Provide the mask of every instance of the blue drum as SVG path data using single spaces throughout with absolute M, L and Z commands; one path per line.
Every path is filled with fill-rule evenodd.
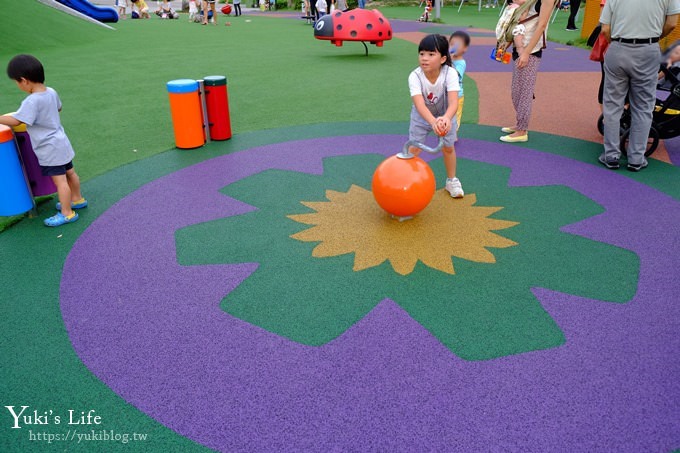
M 32 199 L 26 181 L 19 157 L 12 130 L 8 126 L 0 125 L 0 216 L 9 216 L 22 214 L 31 210 L 33 206 Z

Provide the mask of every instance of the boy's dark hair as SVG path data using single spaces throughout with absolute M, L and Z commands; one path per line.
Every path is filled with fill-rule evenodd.
M 31 82 L 38 83 L 44 83 L 45 79 L 43 66 L 38 59 L 31 55 L 22 54 L 14 57 L 9 61 L 7 68 L 7 74 L 9 78 L 18 81 L 23 78 Z
M 431 52 L 437 52 L 441 55 L 446 57 L 445 65 L 452 66 L 452 62 L 451 57 L 449 51 L 448 40 L 444 36 L 437 34 L 430 34 L 422 39 L 420 43 L 418 48 L 418 52 L 424 51 Z
M 449 39 L 450 42 L 453 38 L 457 37 L 462 39 L 466 47 L 470 47 L 469 46 L 471 42 L 471 38 L 469 34 L 463 31 L 459 30 L 451 34 L 451 35 Z

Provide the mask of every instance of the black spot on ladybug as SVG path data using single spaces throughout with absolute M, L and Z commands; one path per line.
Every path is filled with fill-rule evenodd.
M 338 24 L 340 25 L 337 25 L 336 29 L 339 31 L 340 30 L 342 30 L 342 25 Z
M 388 37 L 391 37 L 392 32 L 390 31 L 386 32 L 388 33 Z
M 379 18 L 379 21 L 382 25 L 384 22 L 385 21 L 381 18 Z
M 339 17 L 343 14 L 341 12 L 337 12 L 336 14 L 335 12 L 335 17 Z
M 350 15 L 349 18 L 350 20 L 354 20 L 355 18 L 355 16 L 354 15 Z
M 373 25 L 369 23 L 370 24 L 366 24 L 366 26 L 367 30 L 371 30 L 373 27 Z
M 354 31 L 354 30 L 350 32 L 350 36 L 352 37 L 356 37 L 357 35 L 357 31 Z
M 378 35 L 380 37 L 382 37 L 383 33 L 381 32 L 379 32 Z

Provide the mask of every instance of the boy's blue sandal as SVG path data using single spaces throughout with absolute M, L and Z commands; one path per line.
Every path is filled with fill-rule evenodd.
M 73 215 L 69 218 L 65 217 L 62 213 L 58 213 L 55 215 L 44 220 L 44 224 L 49 227 L 55 227 L 63 225 L 68 223 L 72 223 L 78 220 L 79 216 L 75 211 Z
M 82 198 L 82 199 L 76 202 L 72 202 L 71 204 L 71 208 L 74 209 L 80 209 L 85 208 L 89 205 L 86 199 Z M 61 211 L 61 203 L 57 202 L 55 206 L 56 210 Z

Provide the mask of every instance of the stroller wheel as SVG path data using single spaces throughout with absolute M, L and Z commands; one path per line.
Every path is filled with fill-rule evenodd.
M 647 157 L 654 153 L 657 148 L 660 141 L 658 131 L 653 127 L 652 127 L 649 134 L 647 146 L 645 153 L 645 157 Z M 628 145 L 629 139 L 630 129 L 626 129 L 621 136 L 621 151 L 623 155 L 627 155 Z
M 598 132 L 602 135 L 604 135 L 604 116 L 602 115 L 600 115 L 597 121 L 597 128 Z
M 619 134 L 622 136 L 626 130 L 630 128 L 630 116 L 625 109 L 621 119 L 620 126 L 620 130 Z M 597 121 L 597 128 L 599 133 L 604 136 L 604 116 L 600 115 Z

